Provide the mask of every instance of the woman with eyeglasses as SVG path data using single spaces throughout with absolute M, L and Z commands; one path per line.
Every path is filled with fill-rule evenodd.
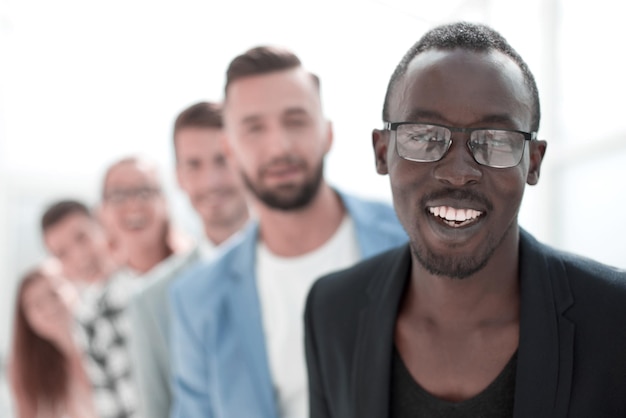
M 191 247 L 191 241 L 172 225 L 167 200 L 161 186 L 157 165 L 153 162 L 144 158 L 132 156 L 121 159 L 110 165 L 104 176 L 101 213 L 103 222 L 111 238 L 116 255 L 120 262 L 137 276 L 142 276 L 171 259 L 170 256 L 187 252 Z
M 83 357 L 75 338 L 75 325 L 72 308 L 77 296 L 74 287 L 61 276 L 60 266 L 52 262 L 46 262 L 27 273 L 20 282 L 17 294 L 14 321 L 14 331 L 9 369 L 10 380 L 17 417 L 22 418 L 97 418 L 92 397 L 91 385 L 83 365 Z

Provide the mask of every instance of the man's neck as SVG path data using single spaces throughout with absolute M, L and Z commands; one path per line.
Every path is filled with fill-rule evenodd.
M 490 280 L 477 280 L 471 283 L 469 279 L 462 280 L 438 277 L 434 281 L 427 283 L 421 283 L 413 288 L 407 296 L 407 307 L 411 306 L 412 315 L 416 320 L 428 322 L 440 328 L 454 327 L 475 328 L 500 322 L 517 321 L 519 314 L 519 284 L 514 275 L 504 275 Z
M 345 213 L 345 209 L 339 197 L 327 184 L 323 182 L 318 193 L 309 206 L 302 210 L 286 211 L 275 210 L 259 204 L 257 210 L 259 218 L 260 237 L 271 252 L 279 256 L 290 257 L 302 255 L 317 249 L 329 240 L 337 230 L 341 223 Z
M 205 236 L 210 242 L 216 246 L 220 245 L 231 237 L 236 233 L 241 230 L 248 220 L 248 215 L 245 216 L 235 222 L 228 224 L 222 224 L 218 225 L 214 224 L 204 223 Z
M 437 276 L 428 272 L 414 258 L 411 281 L 404 305 L 417 318 L 426 319 L 442 326 L 449 324 L 455 326 L 478 326 L 501 320 L 517 320 L 519 313 L 519 292 L 518 249 L 517 239 L 504 240 L 501 246 L 491 257 L 485 267 L 471 276 L 461 279 Z
M 492 255 L 484 268 L 464 279 L 437 276 L 429 272 L 413 257 L 411 279 L 400 308 L 396 322 L 394 341 L 414 380 L 430 393 L 442 399 L 457 402 L 469 399 L 481 392 L 499 375 L 519 345 L 520 300 L 518 264 L 518 237 L 516 231 L 510 231 L 510 235 L 505 238 Z

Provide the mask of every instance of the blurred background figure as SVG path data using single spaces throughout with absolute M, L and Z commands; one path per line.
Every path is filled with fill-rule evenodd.
M 179 186 L 183 189 L 196 213 L 200 216 L 204 230 L 203 245 L 208 247 L 209 252 L 229 238 L 243 226 L 248 219 L 248 210 L 241 181 L 239 177 L 227 163 L 223 147 L 222 104 L 201 102 L 187 108 L 178 115 L 174 124 L 173 140 L 176 163 L 176 174 Z
M 148 160 L 137 157 L 127 157 L 112 164 L 105 173 L 102 194 L 102 212 L 104 223 L 110 233 L 117 256 L 132 271 L 137 274 L 145 274 L 173 254 L 184 252 L 190 248 L 190 241 L 172 227 L 169 217 L 167 203 L 159 180 L 157 166 Z
M 74 288 L 61 275 L 61 266 L 55 261 L 49 261 L 27 273 L 23 278 L 18 288 L 14 320 L 14 332 L 9 370 L 11 387 L 17 416 L 21 418 L 92 418 L 97 416 L 94 408 L 90 383 L 83 364 L 83 357 L 75 338 L 76 329 L 72 314 L 72 306 L 77 296 Z
M 335 189 L 324 176 L 324 161 L 334 141 L 332 125 L 323 112 L 319 78 L 304 68 L 296 54 L 282 47 L 261 46 L 248 50 L 231 61 L 226 72 L 224 110 L 225 154 L 244 186 L 257 219 L 211 263 L 194 266 L 170 286 L 173 407 L 170 416 L 180 418 L 227 417 L 308 418 L 308 397 L 302 319 L 306 294 L 313 281 L 324 273 L 349 266 L 359 260 L 405 242 L 406 237 L 390 205 L 351 196 Z
M 105 232 L 100 224 L 84 203 L 74 200 L 60 200 L 49 205 L 42 216 L 41 225 L 44 243 L 51 254 L 61 262 L 64 276 L 80 286 L 101 282 L 110 275 L 115 268 L 115 264 L 110 253 L 109 243 Z
M 127 157 L 110 164 L 104 175 L 100 211 L 105 228 L 111 237 L 116 260 L 122 263 L 117 272 L 108 280 L 98 298 L 92 316 L 83 321 L 87 337 L 86 352 L 96 405 L 102 418 L 124 418 L 139 417 L 137 390 L 130 350 L 131 327 L 127 309 L 133 297 L 154 279 L 177 269 L 186 258 L 191 241 L 175 230 L 170 220 L 168 207 L 158 175 L 157 166 L 150 161 L 137 157 Z
M 64 275 L 77 287 L 80 297 L 80 303 L 76 309 L 75 315 L 79 318 L 90 315 L 105 282 L 113 273 L 117 267 L 113 257 L 108 238 L 102 226 L 85 204 L 76 200 L 66 199 L 55 201 L 46 208 L 41 218 L 41 228 L 44 242 L 48 251 L 61 262 Z
M 200 102 L 186 108 L 178 115 L 174 123 L 173 140 L 178 184 L 187 196 L 193 208 L 199 216 L 203 227 L 203 233 L 197 246 L 176 269 L 170 269 L 160 276 L 151 278 L 152 283 L 135 297 L 128 308 L 132 329 L 131 352 L 139 395 L 142 416 L 153 418 L 168 418 L 172 401 L 170 386 L 170 307 L 168 297 L 169 286 L 189 267 L 197 262 L 211 260 L 219 251 L 248 221 L 248 210 L 240 178 L 226 160 L 222 138 L 222 107 L 219 103 Z

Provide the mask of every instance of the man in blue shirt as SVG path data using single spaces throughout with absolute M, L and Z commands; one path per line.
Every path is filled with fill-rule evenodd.
M 360 260 L 406 242 L 406 236 L 390 206 L 379 202 L 369 202 L 339 192 L 330 186 L 323 176 L 323 161 L 333 142 L 332 126 L 322 113 L 319 79 L 303 68 L 298 57 L 289 51 L 273 47 L 256 47 L 235 58 L 227 70 L 224 109 L 226 149 L 229 160 L 239 172 L 249 193 L 251 208 L 257 219 L 217 261 L 199 266 L 176 282 L 171 288 L 174 404 L 172 416 L 180 418 L 220 417 L 303 418 L 308 416 L 307 376 L 304 355 L 302 317 L 306 295 L 314 280 L 325 273 L 347 267 Z

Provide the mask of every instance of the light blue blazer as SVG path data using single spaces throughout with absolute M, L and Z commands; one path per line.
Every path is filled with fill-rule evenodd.
M 269 368 L 256 283 L 255 255 L 258 236 L 258 224 L 251 223 L 219 258 L 209 263 L 198 263 L 170 287 L 172 313 L 171 341 L 173 374 L 172 380 L 174 401 L 171 414 L 171 418 L 278 418 L 277 404 Z M 340 194 L 349 215 L 353 219 L 362 258 L 367 258 L 386 250 L 406 243 L 407 237 L 390 205 Z

